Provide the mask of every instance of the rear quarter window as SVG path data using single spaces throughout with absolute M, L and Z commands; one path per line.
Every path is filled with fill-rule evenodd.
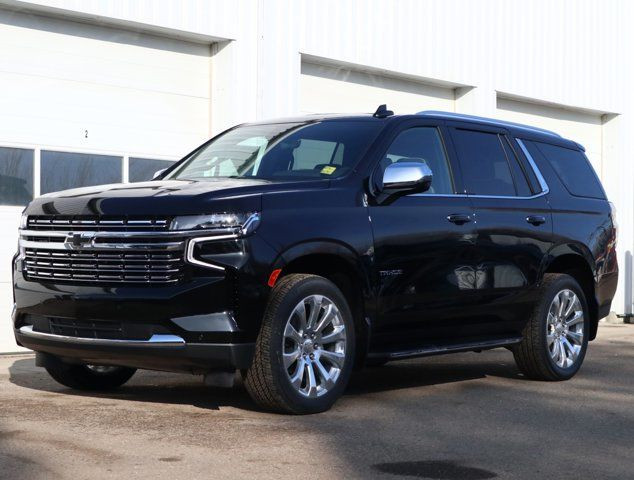
M 587 158 L 581 151 L 539 142 L 533 142 L 537 148 L 549 162 L 569 193 L 575 196 L 592 198 L 605 199 L 605 194 L 597 176 Z

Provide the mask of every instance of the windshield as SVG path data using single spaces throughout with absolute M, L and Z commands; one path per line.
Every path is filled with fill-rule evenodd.
M 381 129 L 383 124 L 364 121 L 325 121 L 323 122 L 312 122 L 251 125 L 236 128 L 222 135 L 195 152 L 164 178 L 169 179 L 180 179 L 203 180 L 215 177 L 249 177 L 262 179 L 305 178 L 331 178 L 343 176 L 354 168 L 365 151 Z

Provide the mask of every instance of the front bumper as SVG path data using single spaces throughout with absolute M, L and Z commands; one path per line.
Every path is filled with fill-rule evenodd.
M 26 325 L 14 330 L 16 341 L 25 347 L 35 351 L 55 355 L 65 362 L 123 366 L 146 369 L 181 372 L 202 373 L 215 370 L 238 369 L 248 368 L 253 358 L 254 343 L 226 344 L 198 343 L 188 343 L 180 336 L 168 334 L 155 334 L 147 340 L 135 340 L 103 339 L 76 337 L 34 331 L 32 326 Z
M 236 315 L 238 302 L 233 301 L 231 280 L 223 276 L 193 278 L 187 282 L 153 288 L 63 285 L 50 283 L 27 281 L 19 270 L 14 270 L 14 290 L 16 305 L 13 315 L 13 324 L 16 341 L 20 345 L 35 351 L 54 355 L 69 363 L 89 363 L 101 365 L 113 365 L 155 370 L 194 373 L 204 373 L 215 370 L 238 369 L 248 368 L 252 359 L 254 341 L 252 331 L 247 331 L 239 323 Z M 117 334 L 110 336 L 108 330 L 113 331 Z

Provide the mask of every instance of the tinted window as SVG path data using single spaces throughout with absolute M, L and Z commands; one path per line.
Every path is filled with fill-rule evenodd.
M 596 175 L 585 155 L 580 151 L 538 142 L 534 142 L 537 147 L 550 163 L 566 188 L 572 195 L 584 197 L 599 198 L 604 199 L 605 195 Z
M 427 164 L 433 172 L 432 185 L 426 194 L 450 194 L 454 192 L 449 165 L 438 129 L 434 127 L 416 127 L 401 132 L 390 146 L 382 163 L 383 168 L 392 163 L 407 162 L 414 162 Z
M 173 161 L 161 160 L 142 158 L 135 158 L 131 157 L 129 160 L 129 182 L 138 182 L 152 180 L 156 172 L 167 168 L 173 164 Z
M 200 148 L 168 176 L 173 179 L 191 179 L 202 180 L 212 177 L 295 178 L 331 178 L 341 176 L 352 170 L 382 127 L 381 123 L 358 121 L 324 121 L 322 122 L 307 122 L 247 125 L 233 129 Z
M 525 172 L 531 186 L 533 192 L 538 193 L 542 192 L 542 187 L 530 163 L 527 159 L 522 149 L 518 146 L 517 139 L 510 139 L 509 141 L 512 145 L 516 154 L 518 155 L 518 159 L 523 167 L 524 172 Z M 523 141 L 523 142 L 526 147 L 526 141 Z
M 33 150 L 10 148 L 0 148 L 0 205 L 26 205 L 33 197 Z
M 465 184 L 468 193 L 482 195 L 515 196 L 516 192 L 510 168 L 500 138 L 498 134 L 459 129 L 453 129 L 453 136 L 456 149 L 459 157 Z
M 41 194 L 79 187 L 122 182 L 122 157 L 48 151 L 41 151 Z
M 515 185 L 518 195 L 523 196 L 530 196 L 533 194 L 528 183 L 526 175 L 515 154 L 505 137 L 501 136 L 502 144 L 506 154 L 509 165 L 510 165 Z

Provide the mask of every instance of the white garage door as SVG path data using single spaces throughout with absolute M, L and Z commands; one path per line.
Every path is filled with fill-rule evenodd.
M 0 11 L 0 91 L 5 92 L 0 99 L 0 140 L 54 146 L 70 146 L 144 154 L 179 155 L 209 134 L 210 46 L 109 28 Z
M 502 98 L 497 99 L 497 117 L 502 119 L 552 130 L 566 138 L 576 141 L 585 147 L 586 153 L 598 175 L 601 175 L 602 159 L 602 116 L 580 111 L 554 107 Z
M 210 45 L 200 44 L 111 28 L 0 10 L 0 104 L 0 352 L 16 350 L 8 320 L 11 306 L 10 261 L 16 246 L 16 231 L 21 209 L 36 194 L 77 186 L 145 179 L 169 160 L 178 158 L 209 137 L 210 127 Z
M 429 85 L 405 79 L 353 70 L 345 67 L 340 68 L 312 63 L 303 62 L 301 66 L 300 93 L 300 112 L 305 113 L 345 113 L 374 112 L 379 104 L 387 104 L 388 108 L 398 114 L 414 113 L 424 110 L 433 110 L 454 111 L 454 89 Z

